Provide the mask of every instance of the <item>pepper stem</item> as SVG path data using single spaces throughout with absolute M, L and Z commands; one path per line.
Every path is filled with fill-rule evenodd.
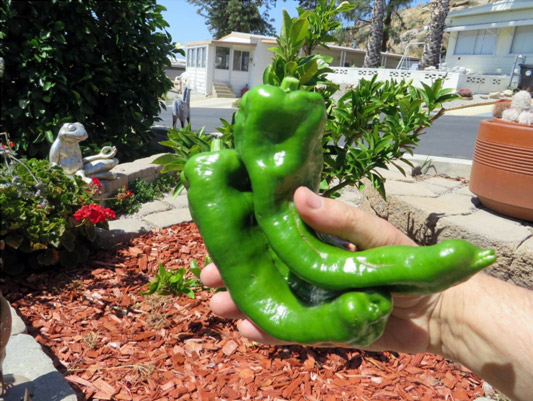
M 300 84 L 298 79 L 294 77 L 285 77 L 282 82 L 280 86 L 285 92 L 289 92 L 294 91 L 299 89 Z

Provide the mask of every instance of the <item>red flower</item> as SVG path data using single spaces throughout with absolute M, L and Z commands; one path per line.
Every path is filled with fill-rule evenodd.
M 41 206 L 40 205 L 36 205 L 36 209 L 41 209 Z
M 94 204 L 90 204 L 82 206 L 79 210 L 74 213 L 74 216 L 77 221 L 80 221 L 87 218 L 94 224 L 107 221 L 107 219 L 116 219 L 115 213 L 112 209 L 108 208 L 103 208 L 102 206 Z
M 99 189 L 103 186 L 102 185 L 99 179 L 94 177 L 91 177 L 92 185 L 96 187 L 98 189 Z
M 15 147 L 15 143 L 11 142 L 9 142 L 9 147 Z

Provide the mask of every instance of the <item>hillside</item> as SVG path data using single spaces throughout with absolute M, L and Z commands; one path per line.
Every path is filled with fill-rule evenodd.
M 395 15 L 392 20 L 392 24 L 393 32 L 388 43 L 388 51 L 394 53 L 403 54 L 407 44 L 414 42 L 424 42 L 426 34 L 424 28 L 429 23 L 432 9 L 429 3 L 425 3 L 414 7 L 404 8 L 398 12 L 399 17 Z M 358 49 L 365 49 L 369 30 L 369 24 L 361 24 L 348 30 L 342 40 L 345 46 L 352 46 L 354 40 Z M 450 0 L 450 12 L 476 6 L 494 2 L 497 0 Z M 422 46 L 412 46 L 413 51 L 409 53 L 414 56 L 421 56 Z M 444 39 L 444 48 L 447 48 L 447 42 L 448 36 L 445 32 Z

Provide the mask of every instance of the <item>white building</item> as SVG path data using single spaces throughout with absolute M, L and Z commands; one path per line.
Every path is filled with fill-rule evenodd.
M 448 16 L 446 29 L 450 34 L 445 62 L 448 69 L 455 67 L 464 67 L 476 74 L 505 74 L 510 76 L 516 63 L 524 63 L 533 64 L 533 0 L 502 0 L 497 2 L 452 12 Z M 516 58 L 520 55 L 524 58 Z
M 276 38 L 251 34 L 233 32 L 221 39 L 187 43 L 187 85 L 195 91 L 207 95 L 212 95 L 214 84 L 224 84 L 230 87 L 235 95 L 240 96 L 241 92 L 246 86 L 250 88 L 263 82 L 263 73 L 268 64 L 272 61 L 273 53 L 269 49 L 276 46 Z M 348 67 L 363 66 L 365 51 L 339 46 L 329 46 L 329 50 L 321 47 L 319 53 L 333 57 L 332 66 Z M 395 68 L 400 60 L 402 55 L 387 53 L 382 53 L 382 65 L 388 68 Z

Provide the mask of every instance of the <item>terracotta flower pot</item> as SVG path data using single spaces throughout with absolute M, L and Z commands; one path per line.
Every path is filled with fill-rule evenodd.
M 476 141 L 469 187 L 472 192 L 478 196 L 483 205 L 490 209 L 505 215 L 525 220 L 533 221 L 533 127 L 495 119 L 481 121 Z

